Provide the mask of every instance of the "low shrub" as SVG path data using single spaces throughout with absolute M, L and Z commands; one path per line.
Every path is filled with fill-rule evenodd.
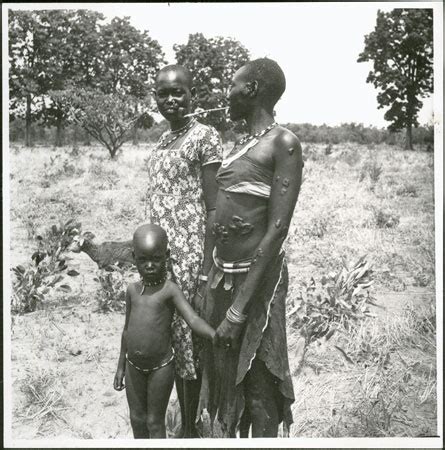
M 59 153 L 54 156 L 50 156 L 49 162 L 44 162 L 44 171 L 43 178 L 41 182 L 42 187 L 46 188 L 49 184 L 53 183 L 59 179 L 73 177 L 74 175 L 79 176 L 84 173 L 84 169 L 80 167 L 75 165 L 71 159 L 67 157 L 63 158 Z
M 307 345 L 323 337 L 327 340 L 339 329 L 350 331 L 362 320 L 371 316 L 369 305 L 374 304 L 375 300 L 369 293 L 369 288 L 373 283 L 370 265 L 363 256 L 354 264 L 350 265 L 343 261 L 343 266 L 339 272 L 330 274 L 324 277 L 317 283 L 312 277 L 309 283 L 303 284 L 303 288 L 294 301 L 295 307 L 289 312 L 290 325 L 306 338 Z
M 122 312 L 125 311 L 125 300 L 127 284 L 126 277 L 125 278 L 126 269 L 119 268 L 119 267 L 115 265 L 110 267 L 111 270 L 99 270 L 97 276 L 93 279 L 101 284 L 96 293 L 96 298 L 99 311 L 104 313 L 114 311 Z
M 413 184 L 405 184 L 397 188 L 396 193 L 396 194 L 400 196 L 411 197 L 416 197 L 418 196 L 417 187 Z
M 370 189 L 373 191 L 377 182 L 378 182 L 383 171 L 383 167 L 379 164 L 375 158 L 370 158 L 364 162 L 360 170 L 359 175 L 359 181 L 361 182 L 367 179 L 370 181 Z
M 400 220 L 400 216 L 397 215 L 391 212 L 382 210 L 383 209 L 373 208 L 375 225 L 379 228 L 394 228 L 399 224 Z
M 33 262 L 26 267 L 19 265 L 13 268 L 12 271 L 15 276 L 12 284 L 11 309 L 13 313 L 27 313 L 35 310 L 42 305 L 47 294 L 54 290 L 58 290 L 62 292 L 71 292 L 70 286 L 66 284 L 60 284 L 64 279 L 65 272 L 68 276 L 76 276 L 80 274 L 74 270 L 66 271 L 67 267 L 63 254 L 72 242 L 75 235 L 79 233 L 82 225 L 72 219 L 65 223 L 60 225 L 53 225 L 49 228 L 43 234 L 36 237 L 38 243 L 38 247 L 31 257 Z

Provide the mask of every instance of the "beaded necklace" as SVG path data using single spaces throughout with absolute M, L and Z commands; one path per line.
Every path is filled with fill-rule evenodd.
M 278 125 L 276 124 L 278 123 L 274 122 L 264 129 L 252 135 L 248 135 L 240 139 L 241 140 L 237 143 L 240 145 L 242 145 L 249 141 L 263 136 L 276 126 Z
M 142 288 L 140 294 L 142 296 L 145 289 L 145 287 L 150 287 L 157 286 L 161 284 L 166 281 L 167 276 L 165 272 L 160 278 L 151 282 L 144 282 L 143 278 L 141 281 L 142 285 Z
M 158 145 L 159 148 L 165 148 L 175 141 L 180 137 L 184 135 L 192 128 L 195 123 L 195 119 L 193 119 L 183 127 L 177 130 L 173 131 L 170 132 L 174 134 L 168 141 L 166 136 L 162 137 Z

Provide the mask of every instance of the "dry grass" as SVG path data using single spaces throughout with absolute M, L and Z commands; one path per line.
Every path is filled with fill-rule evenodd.
M 364 320 L 353 334 L 337 334 L 327 342 L 318 341 L 307 347 L 303 366 L 298 368 L 302 356 L 298 330 L 288 329 L 289 348 L 296 398 L 291 436 L 310 437 L 363 436 L 415 436 L 436 434 L 436 370 L 435 363 L 433 154 L 402 151 L 392 147 L 369 148 L 350 144 L 331 146 L 311 144 L 303 145 L 305 157 L 304 181 L 287 242 L 291 298 L 297 298 L 305 282 L 339 270 L 343 258 L 352 262 L 364 254 L 372 263 L 375 280 L 373 292 L 386 309 L 376 309 L 377 318 Z M 118 312 L 98 314 L 96 295 L 100 286 L 94 279 L 98 267 L 84 254 L 78 254 L 67 264 L 82 274 L 69 282 L 73 289 L 71 295 L 59 294 L 46 303 L 48 309 L 14 318 L 12 336 L 14 415 L 13 436 L 24 438 L 48 437 L 103 438 L 132 437 L 125 394 L 114 392 L 112 385 L 124 316 Z M 71 149 L 17 148 L 10 154 L 11 226 L 11 266 L 27 262 L 34 249 L 33 238 L 50 224 L 74 218 L 82 223 L 83 231 L 93 231 L 97 241 L 129 239 L 135 227 L 145 220 L 146 162 L 149 147 L 142 145 L 138 148 L 126 146 L 118 161 L 110 161 L 104 148 L 80 147 L 76 155 L 70 155 Z M 170 435 L 177 429 L 179 421 L 177 400 L 173 397 L 168 411 L 167 423 Z M 400 221 L 395 227 L 378 227 L 375 211 L 389 212 Z M 25 379 L 33 386 L 36 394 L 22 386 Z M 25 420 L 27 415 L 37 414 L 38 421 Z M 362 182 L 359 177 L 367 163 L 368 167 Z M 51 169 L 54 177 L 44 176 Z M 36 371 L 36 366 L 45 367 L 44 371 Z M 47 401 L 50 409 L 43 409 Z

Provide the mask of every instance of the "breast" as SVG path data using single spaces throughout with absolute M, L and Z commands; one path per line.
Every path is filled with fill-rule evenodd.
M 217 173 L 216 180 L 221 190 L 227 192 L 252 195 L 253 196 L 268 199 L 270 195 L 273 178 L 273 174 L 270 169 L 263 166 L 244 155 L 225 167 L 221 166 Z

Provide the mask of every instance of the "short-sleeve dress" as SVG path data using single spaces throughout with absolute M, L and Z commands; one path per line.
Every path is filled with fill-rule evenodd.
M 193 299 L 198 287 L 198 278 L 202 265 L 205 233 L 206 213 L 202 188 L 202 166 L 222 161 L 222 147 L 219 135 L 213 127 L 197 122 L 188 133 L 179 148 L 163 149 L 158 145 L 154 147 L 148 159 L 149 188 L 147 194 L 148 217 L 151 223 L 156 223 L 166 230 L 169 240 L 172 274 L 176 282 L 189 302 Z M 176 370 L 179 376 L 186 379 L 196 379 L 197 351 L 194 355 L 191 330 L 182 317 L 175 314 L 172 326 L 172 344 L 175 352 Z

